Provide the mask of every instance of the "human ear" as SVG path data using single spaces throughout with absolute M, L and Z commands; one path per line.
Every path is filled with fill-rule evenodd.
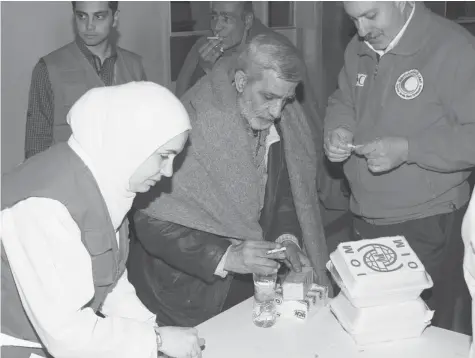
M 254 18 L 254 14 L 250 13 L 249 13 L 245 15 L 245 20 L 244 18 L 245 25 L 245 29 L 248 30 L 252 27 Z
M 113 16 L 113 20 L 112 27 L 115 27 L 113 28 L 117 27 L 119 15 L 119 10 L 116 10 L 115 14 Z
M 247 83 L 247 76 L 245 72 L 241 70 L 237 70 L 239 71 L 236 71 L 234 78 L 235 85 L 238 92 L 241 93 L 243 92 L 245 87 Z

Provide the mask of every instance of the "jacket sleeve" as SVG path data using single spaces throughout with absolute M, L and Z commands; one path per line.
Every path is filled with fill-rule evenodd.
M 355 65 L 354 62 L 358 60 L 350 58 L 351 53 L 354 52 L 355 43 L 356 43 L 354 38 L 348 46 L 345 52 L 345 56 L 344 65 L 339 74 L 338 81 L 338 89 L 329 97 L 328 104 L 324 121 L 324 139 L 328 133 L 339 127 L 346 127 L 350 132 L 354 133 L 355 127 L 355 111 L 351 84 L 353 81 L 349 74 L 353 72 L 350 67 Z
M 101 313 L 110 316 L 121 317 L 151 324 L 152 326 L 155 324 L 156 316 L 147 309 L 137 296 L 135 288 L 128 280 L 127 270 L 126 269 L 112 291 L 107 296 L 101 308 Z
M 452 71 L 452 78 L 441 82 L 441 84 L 452 83 L 444 94 L 446 105 L 446 117 L 442 117 L 437 123 L 418 134 L 408 138 L 409 144 L 408 163 L 412 163 L 429 170 L 440 172 L 448 172 L 468 169 L 475 166 L 475 48 L 472 44 L 451 52 L 453 56 L 458 56 L 456 60 L 452 58 L 451 64 L 456 62 L 456 66 L 447 66 L 455 69 L 455 77 Z
M 26 122 L 25 141 L 25 160 L 32 156 L 47 149 L 52 145 L 53 141 L 54 104 L 53 93 L 46 64 L 41 58 L 33 70 L 29 94 L 28 106 Z
M 198 40 L 193 46 L 187 55 L 178 75 L 176 82 L 175 94 L 179 99 L 190 87 L 191 78 L 195 70 L 198 65 L 199 57 L 198 49 L 200 45 L 204 43 L 202 39 L 198 39 Z
M 153 218 L 138 210 L 134 218 L 136 235 L 138 239 L 146 251 L 151 255 L 164 261 L 169 265 L 190 275 L 198 278 L 208 283 L 215 281 L 220 278 L 214 274 L 221 259 L 231 244 L 227 239 L 213 234 L 183 226 L 178 224 Z
M 272 241 L 276 240 L 281 236 L 287 234 L 293 235 L 298 240 L 300 248 L 302 245 L 302 231 L 299 223 L 291 190 L 290 181 L 285 159 L 281 173 L 281 175 L 278 192 L 279 192 L 279 196 L 276 201 L 277 208 L 276 211 L 276 217 L 274 221 L 275 225 L 272 231 Z

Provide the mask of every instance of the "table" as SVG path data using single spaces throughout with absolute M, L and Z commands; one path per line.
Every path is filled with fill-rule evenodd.
M 206 346 L 203 352 L 203 358 L 383 358 L 467 358 L 471 339 L 469 336 L 434 327 L 428 327 L 421 337 L 369 346 L 362 349 L 357 347 L 351 337 L 347 334 L 327 307 L 323 308 L 305 322 L 300 322 L 289 319 L 280 319 L 272 328 L 259 328 L 253 324 L 251 317 L 253 297 L 228 310 L 198 326 L 200 336 L 206 339 Z

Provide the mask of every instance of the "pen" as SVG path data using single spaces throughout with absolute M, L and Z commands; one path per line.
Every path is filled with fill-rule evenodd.
M 267 251 L 266 255 L 267 254 L 268 255 L 280 252 L 286 251 L 286 247 L 282 247 L 280 248 Z
M 214 37 L 207 37 L 208 40 L 217 40 L 221 39 L 217 36 L 212 36 Z

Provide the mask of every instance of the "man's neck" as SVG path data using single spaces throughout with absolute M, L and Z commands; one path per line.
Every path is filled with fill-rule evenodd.
M 386 48 L 382 50 L 375 50 L 369 43 L 365 41 L 366 44 L 375 52 L 380 56 L 382 56 L 386 53 L 390 51 L 397 45 L 406 29 L 409 21 L 414 10 L 415 4 L 411 2 L 406 2 L 406 5 L 402 13 L 403 17 L 403 21 L 396 34 Z
M 399 29 L 397 33 L 399 33 L 406 24 L 410 17 L 414 7 L 415 7 L 415 4 L 411 2 L 407 1 L 404 9 L 403 10 L 403 22 Z
M 110 43 L 107 38 L 106 40 L 105 40 L 99 44 L 94 46 L 86 46 L 91 52 L 101 60 L 102 64 L 106 58 L 110 57 L 111 53 L 111 47 Z
M 249 35 L 250 29 L 248 30 L 246 30 L 242 39 L 241 42 L 225 50 L 225 51 L 227 54 L 237 52 L 241 52 L 247 44 L 247 39 Z

